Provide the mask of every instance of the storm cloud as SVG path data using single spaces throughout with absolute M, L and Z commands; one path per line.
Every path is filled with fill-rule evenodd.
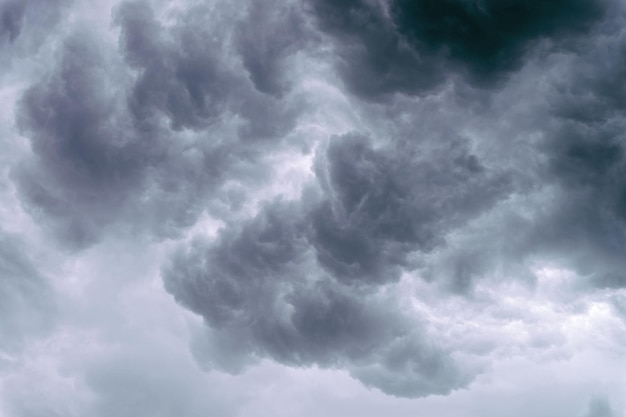
M 16 416 L 149 415 L 344 415 L 548 416 L 615 417 L 624 415 L 622 394 L 626 330 L 626 171 L 625 8 L 614 0 L 342 0 L 180 1 L 146 0 L 0 1 L 0 146 L 0 412 Z
M 347 368 L 355 377 L 392 395 L 417 396 L 447 392 L 463 384 L 470 378 L 435 341 L 426 339 L 416 323 L 412 323 L 394 306 L 389 306 L 374 288 L 347 286 L 321 268 L 313 253 L 316 248 L 309 241 L 317 238 L 305 229 L 305 217 L 293 205 L 275 201 L 248 223 L 234 230 L 225 230 L 213 245 L 198 240 L 176 254 L 164 274 L 166 288 L 181 303 L 202 316 L 211 329 L 203 347 L 214 354 L 209 358 L 198 351 L 199 360 L 209 360 L 209 366 L 233 372 L 241 365 L 267 357 L 291 366 L 314 365 Z
M 24 244 L 19 239 L 4 232 L 0 232 L 0 330 L 2 337 L 0 344 L 0 352 L 10 352 L 22 347 L 30 337 L 37 336 L 48 331 L 53 324 L 56 308 L 53 298 L 53 289 L 33 264 L 25 252 Z
M 367 99 L 379 100 L 393 93 L 413 95 L 431 92 L 449 79 L 461 76 L 474 85 L 487 87 L 497 85 L 522 66 L 525 55 L 541 41 L 549 41 L 551 48 L 563 48 L 571 40 L 586 33 L 609 10 L 610 2 L 589 0 L 556 2 L 528 1 L 472 1 L 456 0 L 436 1 L 432 0 L 379 2 L 366 0 L 340 1 L 311 0 L 309 4 L 321 30 L 327 33 L 334 39 L 338 53 L 337 66 L 344 81 L 352 92 Z
M 189 227 L 209 203 L 204 198 L 230 177 L 225 172 L 251 180 L 268 175 L 268 170 L 254 162 L 262 157 L 266 141 L 279 140 L 292 128 L 302 105 L 299 101 L 283 102 L 258 92 L 242 74 L 236 75 L 223 62 L 223 46 L 216 40 L 213 44 L 203 41 L 210 33 L 198 32 L 196 26 L 181 25 L 166 29 L 158 22 L 149 4 L 141 2 L 122 3 L 114 13 L 114 23 L 121 28 L 119 55 L 108 51 L 104 40 L 82 28 L 70 33 L 59 47 L 59 57 L 48 76 L 28 88 L 20 102 L 18 120 L 25 134 L 31 139 L 34 155 L 15 169 L 15 177 L 29 209 L 47 217 L 48 228 L 70 246 L 84 247 L 97 242 L 106 228 L 129 223 L 162 237 L 176 235 L 181 228 Z

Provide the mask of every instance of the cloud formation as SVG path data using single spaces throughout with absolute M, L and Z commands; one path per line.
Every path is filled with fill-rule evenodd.
M 307 231 L 303 217 L 296 206 L 275 201 L 242 227 L 224 231 L 214 244 L 197 241 L 174 257 L 164 274 L 166 288 L 178 301 L 203 317 L 211 329 L 204 347 L 212 354 L 207 358 L 201 351 L 198 356 L 206 359 L 216 368 L 237 371 L 242 364 L 267 357 L 291 366 L 313 365 L 346 368 L 356 377 L 366 383 L 394 395 L 420 396 L 435 393 L 446 393 L 467 381 L 468 377 L 434 341 L 425 339 L 417 323 L 411 321 L 385 297 L 370 288 L 366 279 L 360 288 L 347 286 L 321 269 L 312 252 L 319 249 L 310 243 L 316 236 Z
M 16 416 L 145 415 L 294 415 L 311 403 L 307 413 L 380 415 L 380 410 L 397 410 L 399 415 L 542 415 L 619 416 L 626 320 L 624 312 L 626 225 L 625 56 L 624 5 L 612 0 L 533 1 L 529 0 L 315 0 L 207 1 L 113 0 L 94 6 L 83 0 L 45 2 L 0 0 L 0 58 L 7 63 L 0 71 L 0 199 L 0 411 Z M 270 405 L 283 390 L 298 399 L 279 410 Z M 548 399 L 548 386 L 560 387 Z M 332 399 L 324 410 L 320 398 Z
M 162 236 L 174 236 L 182 229 L 191 226 L 209 203 L 205 199 L 224 182 L 238 177 L 243 181 L 267 175 L 267 170 L 256 163 L 269 141 L 279 140 L 293 128 L 301 104 L 268 96 L 255 89 L 244 76 L 228 66 L 219 40 L 209 44 L 204 40 L 213 35 L 204 28 L 202 21 L 194 22 L 191 10 L 180 26 L 164 28 L 147 2 L 125 2 L 115 10 L 114 22 L 120 27 L 120 53 L 106 52 L 107 42 L 83 28 L 72 31 L 59 47 L 59 57 L 48 75 L 29 87 L 20 101 L 18 119 L 25 135 L 31 140 L 34 156 L 15 169 L 15 178 L 29 210 L 45 216 L 49 229 L 71 247 L 84 247 L 98 241 L 106 228 L 122 224 Z
M 393 93 L 413 95 L 431 92 L 451 77 L 458 75 L 479 86 L 491 86 L 498 84 L 523 65 L 523 61 L 528 52 L 542 40 L 549 40 L 552 47 L 561 48 L 575 35 L 584 35 L 608 10 L 610 2 L 589 0 L 569 2 L 515 1 L 474 1 L 452 0 L 441 1 L 427 0 L 411 1 L 399 0 L 384 2 L 366 0 L 340 1 L 312 0 L 308 2 L 320 29 L 332 37 L 338 52 L 337 67 L 345 83 L 352 92 L 366 99 L 379 100 Z

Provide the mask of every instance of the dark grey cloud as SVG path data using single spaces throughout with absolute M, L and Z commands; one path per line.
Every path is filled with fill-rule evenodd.
M 442 1 L 428 0 L 419 1 L 401 0 L 393 0 L 390 6 L 390 14 L 400 33 L 418 50 L 427 53 L 442 54 L 465 67 L 478 80 L 489 82 L 501 72 L 513 70 L 520 66 L 524 54 L 533 43 L 543 38 L 548 38 L 555 42 L 563 37 L 588 30 L 592 24 L 601 18 L 606 6 L 606 2 L 593 0 L 553 1 L 548 3 L 541 1 L 469 1 L 447 0 Z
M 0 5 L 0 39 L 12 42 L 19 36 L 21 29 L 25 8 L 25 2 L 13 1 Z
M 14 176 L 28 210 L 63 241 L 74 247 L 84 247 L 100 239 L 105 230 L 124 224 L 161 236 L 173 236 L 192 224 L 200 213 L 208 208 L 207 198 L 227 179 L 255 182 L 267 177 L 272 169 L 258 162 L 267 155 L 266 144 L 282 139 L 293 127 L 305 103 L 288 97 L 283 100 L 258 92 L 237 65 L 237 56 L 228 55 L 224 38 L 215 37 L 220 28 L 209 28 L 197 17 L 204 9 L 190 11 L 180 17 L 176 25 L 166 28 L 159 22 L 150 6 L 143 2 L 124 2 L 116 9 L 114 22 L 121 28 L 119 54 L 87 28 L 76 29 L 61 43 L 58 62 L 51 66 L 50 73 L 27 89 L 19 105 L 18 119 L 24 135 L 30 139 L 35 154 L 15 169 Z
M 423 58 L 399 36 L 391 21 L 385 16 L 382 5 L 377 2 L 347 0 L 343 1 L 315 0 L 308 3 L 321 31 L 328 33 L 335 41 L 337 51 L 336 64 L 339 73 L 350 91 L 364 98 L 376 100 L 397 92 L 411 95 L 428 90 L 444 81 L 441 64 L 435 60 Z
M 446 234 L 493 205 L 497 200 L 505 197 L 510 187 L 506 173 L 492 171 L 482 165 L 478 158 L 468 150 L 466 138 L 436 133 L 437 138 L 410 137 L 407 142 L 376 150 L 369 140 L 361 136 L 350 135 L 331 141 L 324 161 L 328 172 L 323 172 L 320 165 L 318 172 L 329 198 L 311 212 L 312 244 L 316 249 L 320 263 L 342 280 L 385 282 L 396 280 L 406 254 L 417 251 L 427 252 L 444 243 Z
M 117 20 L 122 30 L 121 45 L 127 63 L 140 71 L 129 98 L 129 107 L 136 121 L 140 126 L 158 123 L 159 117 L 166 117 L 175 131 L 184 128 L 198 129 L 208 126 L 225 111 L 229 94 L 237 87 L 237 80 L 222 69 L 216 56 L 216 51 L 219 44 L 207 42 L 208 36 L 195 28 L 183 27 L 173 33 L 167 33 L 157 21 L 153 11 L 148 3 L 140 2 L 126 2 L 121 5 L 117 12 Z
M 297 4 L 283 3 L 279 4 L 270 0 L 255 2 L 249 6 L 246 18 L 239 24 L 236 31 L 237 37 L 236 44 L 242 58 L 242 62 L 257 90 L 266 94 L 281 96 L 290 86 L 290 80 L 286 78 L 287 72 L 285 64 L 285 60 L 305 48 L 313 36 L 306 20 Z
M 591 0 L 546 2 L 538 1 L 499 1 L 425 0 L 415 1 L 395 0 L 388 2 L 361 0 L 332 1 L 328 0 L 309 0 L 309 6 L 321 30 L 330 34 L 334 41 L 338 52 L 337 67 L 346 85 L 356 94 L 367 99 L 379 100 L 395 92 L 410 95 L 431 91 L 456 74 L 478 86 L 494 86 L 523 65 L 525 56 L 540 41 L 546 39 L 561 47 L 574 35 L 583 34 L 602 18 L 609 6 L 608 2 Z
M 356 290 L 340 284 L 317 267 L 310 250 L 297 206 L 276 201 L 240 228 L 225 229 L 215 243 L 198 241 L 177 253 L 163 272 L 166 289 L 183 305 L 202 316 L 209 327 L 208 335 L 195 344 L 196 356 L 210 367 L 236 372 L 252 361 L 267 358 L 292 366 L 318 366 L 345 369 L 365 383 L 393 395 L 413 397 L 447 392 L 468 382 L 472 378 L 458 368 L 445 349 L 426 339 L 419 329 L 419 324 L 413 323 L 392 305 L 388 304 L 369 289 Z
M 262 27 L 255 29 L 255 25 L 268 24 L 267 19 L 255 19 L 255 13 L 268 13 L 266 8 L 256 5 L 250 6 L 250 15 L 239 23 L 240 31 L 236 41 L 244 66 L 249 73 L 258 92 L 250 89 L 250 83 L 228 61 L 238 58 L 227 55 L 228 44 L 223 37 L 216 36 L 220 30 L 230 30 L 222 25 L 213 28 L 205 27 L 195 14 L 209 18 L 208 12 L 196 7 L 181 18 L 180 24 L 167 30 L 157 21 L 149 4 L 142 2 L 124 2 L 117 11 L 116 21 L 122 29 L 121 46 L 127 64 L 141 71 L 128 98 L 130 111 L 140 128 L 147 128 L 163 117 L 169 119 L 172 130 L 189 129 L 210 131 L 219 118 L 233 113 L 242 117 L 244 122 L 240 132 L 245 138 L 278 138 L 293 127 L 298 111 L 294 109 L 284 109 L 276 99 L 265 97 L 261 93 L 278 94 L 277 86 L 267 87 L 274 82 L 267 77 L 278 77 L 280 72 L 264 66 L 274 66 L 298 44 L 292 43 L 299 38 L 297 21 L 298 17 L 293 11 L 287 13 L 295 22 L 284 20 L 270 27 L 277 32 L 271 35 L 264 30 L 266 50 L 258 44 L 260 36 L 253 39 L 253 30 L 262 31 Z M 263 59 L 263 64 L 251 61 Z M 253 49 L 252 40 L 257 42 Z
M 19 121 L 30 138 L 36 159 L 16 170 L 15 176 L 25 200 L 52 216 L 52 227 L 62 238 L 80 246 L 92 241 L 97 233 L 96 228 L 111 222 L 114 214 L 109 207 L 120 207 L 130 190 L 134 189 L 141 180 L 141 165 L 132 158 L 142 153 L 125 129 L 117 129 L 114 111 L 117 103 L 105 94 L 107 80 L 104 60 L 98 51 L 96 41 L 87 33 L 80 33 L 67 40 L 64 45 L 62 57 L 50 80 L 41 82 L 30 88 L 23 96 Z M 151 156 L 147 152 L 141 157 L 147 159 Z
M 568 190 L 577 190 L 594 194 L 594 200 L 623 221 L 626 217 L 623 183 L 619 180 L 624 171 L 624 154 L 623 113 L 626 108 L 626 91 L 620 81 L 621 75 L 626 67 L 626 45 L 621 34 L 601 43 L 602 48 L 591 52 L 578 61 L 578 67 L 566 83 L 557 83 L 551 102 L 558 128 L 553 132 L 547 143 L 547 151 L 550 157 L 552 172 Z M 602 59 L 603 65 L 592 65 Z
M 538 154 L 546 158 L 547 164 L 543 179 L 545 185 L 554 187 L 551 199 L 545 206 L 551 208 L 532 219 L 534 231 L 527 244 L 532 252 L 563 259 L 596 286 L 610 288 L 623 287 L 626 283 L 623 249 L 626 244 L 626 190 L 623 179 L 626 174 L 626 168 L 623 113 L 626 108 L 626 97 L 621 80 L 626 64 L 623 35 L 608 35 L 602 31 L 593 40 L 599 45 L 573 60 L 573 70 L 555 84 L 549 94 L 549 122 L 545 125 L 543 143 L 537 147 Z M 610 19 L 605 26 L 611 31 L 615 30 L 614 22 Z
M 625 286 L 623 249 L 626 245 L 625 190 L 623 180 L 626 168 L 624 156 L 624 90 L 621 80 L 625 63 L 621 12 L 591 31 L 588 39 L 581 39 L 576 50 L 561 51 L 546 64 L 537 87 L 529 85 L 539 76 L 536 68 L 519 72 L 508 87 L 488 92 L 489 99 L 482 102 L 483 93 L 472 91 L 462 102 L 480 103 L 471 109 L 473 120 L 486 120 L 478 123 L 478 157 L 488 158 L 487 164 L 508 173 L 511 184 L 507 194 L 465 227 L 439 251 L 417 258 L 423 278 L 445 283 L 450 288 L 467 293 L 481 277 L 497 275 L 518 278 L 530 284 L 534 281 L 533 264 L 549 261 L 579 274 L 584 293 L 592 288 L 616 289 Z M 509 107 L 523 106 L 523 111 L 510 111 Z M 516 90 L 515 83 L 521 83 L 525 91 Z
M 365 383 L 394 395 L 411 397 L 447 392 L 468 382 L 472 378 L 455 365 L 448 352 L 424 335 L 418 323 L 414 323 L 392 304 L 387 306 L 377 293 L 379 286 L 398 280 L 401 272 L 412 267 L 405 260 L 411 252 L 427 253 L 445 242 L 446 235 L 506 195 L 510 183 L 505 174 L 489 171 L 467 148 L 462 137 L 440 138 L 440 146 L 433 149 L 416 150 L 415 145 L 375 147 L 372 141 L 361 135 L 349 134 L 342 137 L 334 137 L 326 150 L 318 153 L 316 174 L 321 186 L 319 191 L 308 190 L 298 202 L 273 202 L 245 225 L 225 228 L 213 243 L 198 241 L 175 255 L 164 273 L 166 288 L 182 304 L 203 317 L 210 328 L 210 336 L 204 347 L 227 368 L 235 370 L 253 358 L 267 357 L 291 365 L 317 365 L 343 368 Z

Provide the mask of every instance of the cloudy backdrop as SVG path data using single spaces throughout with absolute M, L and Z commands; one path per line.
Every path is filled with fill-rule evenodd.
M 0 416 L 5 417 L 258 417 L 262 416 L 625 417 L 626 408 L 626 4 L 621 0 L 46 0 L 0 0 Z

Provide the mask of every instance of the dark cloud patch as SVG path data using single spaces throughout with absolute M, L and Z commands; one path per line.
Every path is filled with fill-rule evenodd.
M 12 43 L 17 38 L 20 33 L 25 9 L 25 3 L 20 1 L 11 1 L 0 5 L 0 40 L 7 40 Z
M 276 4 L 269 0 L 253 2 L 249 7 L 246 18 L 238 25 L 236 43 L 244 65 L 256 89 L 261 92 L 275 96 L 282 96 L 289 87 L 290 81 L 285 78 L 285 60 L 291 55 L 295 54 L 306 46 L 312 34 L 298 8 L 289 4 Z
M 105 93 L 106 83 L 105 60 L 97 51 L 97 42 L 86 33 L 78 33 L 66 42 L 63 49 L 63 56 L 57 70 L 48 82 L 38 84 L 27 91 L 23 98 L 20 123 L 43 136 L 32 142 L 35 153 L 41 156 L 43 163 L 60 171 L 59 175 L 75 189 L 94 185 L 117 187 L 121 186 L 121 178 L 127 180 L 132 177 L 136 168 L 129 152 L 122 152 L 129 138 L 115 134 L 125 134 L 123 130 L 117 131 L 111 126 L 114 116 L 115 101 Z
M 270 177 L 272 169 L 262 163 L 270 143 L 280 141 L 294 126 L 304 104 L 289 97 L 282 99 L 257 91 L 238 66 L 236 56 L 228 55 L 231 48 L 224 37 L 217 37 L 203 21 L 194 19 L 202 10 L 193 9 L 177 17 L 175 24 L 165 27 L 159 22 L 150 6 L 143 2 L 123 2 L 115 13 L 115 24 L 121 28 L 118 54 L 88 28 L 75 31 L 59 46 L 59 60 L 51 66 L 50 73 L 27 89 L 18 106 L 18 120 L 24 135 L 32 141 L 33 157 L 20 163 L 12 172 L 28 211 L 64 242 L 73 247 L 85 247 L 100 239 L 105 230 L 130 228 L 160 237 L 176 236 L 183 229 L 193 224 L 198 215 L 220 199 L 208 201 L 226 180 L 257 183 Z
M 252 359 L 269 358 L 291 366 L 320 366 L 347 369 L 357 378 L 390 394 L 404 396 L 420 396 L 436 393 L 445 393 L 464 384 L 469 380 L 441 348 L 430 344 L 418 330 L 419 326 L 410 322 L 392 305 L 388 305 L 373 293 L 342 286 L 319 270 L 310 253 L 297 204 L 274 202 L 241 227 L 225 228 L 214 243 L 198 241 L 175 255 L 163 273 L 166 289 L 183 305 L 202 316 L 209 327 L 209 337 L 196 347 L 198 357 L 211 363 L 218 368 L 236 371 Z
M 318 173 L 325 185 L 329 199 L 312 211 L 311 220 L 313 231 L 311 239 L 321 264 L 343 281 L 389 282 L 397 278 L 407 254 L 414 251 L 427 252 L 444 243 L 446 234 L 490 207 L 498 200 L 506 196 L 510 184 L 506 175 L 491 171 L 482 165 L 476 156 L 470 153 L 463 138 L 441 138 L 442 147 L 433 149 L 403 146 L 375 150 L 367 138 L 349 135 L 335 140 L 330 144 L 324 161 L 327 165 L 327 174 L 320 169 Z
M 36 84 L 27 91 L 22 99 L 19 117 L 25 133 L 31 140 L 35 158 L 23 163 L 15 170 L 14 175 L 31 213 L 70 246 L 83 247 L 97 241 L 105 228 L 126 218 L 137 226 L 143 225 L 153 229 L 158 235 L 176 233 L 178 228 L 191 224 L 202 208 L 195 204 L 205 191 L 215 185 L 225 166 L 234 161 L 227 154 L 223 158 L 225 144 L 194 148 L 177 140 L 174 133 L 153 127 L 138 126 L 125 111 L 124 97 L 111 93 L 110 63 L 98 50 L 98 41 L 87 33 L 79 33 L 65 41 L 62 58 L 49 79 Z M 168 207 L 157 204 L 168 201 Z
M 105 59 L 99 54 L 96 41 L 86 33 L 80 33 L 66 41 L 59 65 L 48 80 L 33 86 L 23 95 L 19 122 L 30 136 L 34 153 L 38 156 L 37 164 L 29 166 L 23 165 L 15 175 L 25 197 L 35 205 L 43 208 L 60 221 L 52 226 L 66 240 L 81 246 L 95 240 L 99 225 L 110 223 L 115 212 L 109 208 L 122 205 L 129 191 L 135 188 L 141 180 L 140 175 L 142 164 L 136 162 L 150 158 L 147 146 L 141 159 L 136 159 L 145 150 L 132 141 L 131 133 L 120 126 L 116 126 L 115 101 L 111 96 L 105 93 L 107 77 Z
M 0 332 L 2 336 L 0 340 L 0 350 L 12 350 L 18 347 L 31 336 L 39 335 L 49 329 L 54 320 L 55 306 L 53 290 L 39 272 L 25 252 L 25 247 L 19 239 L 0 231 Z
M 117 11 L 117 20 L 122 29 L 121 44 L 127 63 L 141 71 L 129 99 L 129 106 L 133 115 L 139 124 L 150 124 L 150 120 L 165 116 L 170 120 L 173 129 L 189 128 L 196 129 L 207 127 L 224 112 L 230 90 L 236 89 L 237 80 L 230 76 L 221 68 L 214 51 L 216 45 L 208 41 L 209 36 L 196 28 L 181 28 L 174 33 L 167 33 L 157 21 L 149 4 L 142 2 L 125 2 Z
M 467 148 L 462 138 L 443 138 L 438 146 L 397 148 L 390 144 L 377 146 L 364 136 L 350 134 L 333 138 L 327 149 L 317 155 L 316 173 L 321 189 L 305 192 L 300 202 L 272 202 L 243 225 L 224 228 L 214 242 L 199 241 L 177 252 L 163 273 L 166 288 L 180 303 L 203 317 L 210 329 L 208 338 L 197 348 L 199 357 L 207 359 L 207 354 L 233 371 L 254 358 L 268 357 L 289 365 L 314 365 L 343 368 L 365 383 L 394 395 L 411 397 L 447 392 L 468 382 L 472 378 L 455 365 L 446 351 L 427 339 L 417 323 L 411 323 L 401 310 L 377 292 L 380 287 L 397 280 L 402 271 L 410 267 L 405 258 L 412 252 L 427 253 L 445 243 L 446 235 L 506 196 L 509 185 L 508 178 L 484 166 Z
M 434 0 L 394 0 L 391 4 L 391 15 L 400 32 L 417 50 L 429 54 L 442 54 L 468 68 L 474 77 L 482 81 L 492 82 L 492 78 L 500 73 L 509 71 L 521 65 L 524 54 L 534 41 L 544 38 L 557 40 L 561 37 L 584 31 L 601 18 L 604 11 L 604 2 L 593 0 L 555 1 L 548 2 L 540 1 L 515 0 L 501 1 L 497 0 L 477 1 L 451 0 L 438 1 Z
M 352 294 L 341 291 L 338 287 L 334 288 L 327 282 L 322 282 L 313 286 L 306 293 L 294 293 L 289 298 L 289 302 L 293 307 L 291 322 L 299 336 L 299 345 L 306 348 L 301 350 L 304 354 L 299 356 L 307 362 L 313 361 L 320 362 L 324 365 L 334 364 L 341 360 L 332 356 L 344 356 L 357 361 L 380 348 L 380 344 L 399 336 L 403 331 L 404 325 L 399 322 L 394 325 L 387 325 L 393 322 L 396 317 L 383 311 L 377 311 L 376 307 L 370 308 Z
M 626 93 L 621 81 L 623 72 L 626 68 L 626 50 L 620 38 L 612 38 L 604 48 L 598 48 L 585 57 L 566 84 L 557 84 L 552 101 L 552 107 L 555 117 L 552 130 L 547 137 L 544 151 L 549 156 L 550 178 L 557 182 L 561 191 L 557 205 L 558 214 L 551 218 L 551 228 L 546 239 L 576 256 L 574 263 L 581 272 L 602 287 L 626 286 L 624 271 L 623 249 L 626 244 L 626 187 L 623 179 L 626 175 L 626 137 L 624 133 L 624 112 L 626 108 Z M 606 62 L 598 66 L 590 62 Z
M 434 60 L 422 57 L 400 37 L 390 21 L 385 17 L 382 6 L 375 2 L 351 0 L 340 1 L 324 0 L 311 0 L 308 4 L 321 30 L 331 35 L 334 39 L 338 54 L 336 66 L 344 82 L 350 91 L 361 97 L 373 100 L 380 100 L 393 93 L 402 93 L 411 95 L 430 90 L 445 80 L 440 63 Z
M 253 91 L 244 76 L 226 62 L 233 57 L 224 56 L 224 37 L 218 37 L 200 22 L 196 22 L 192 17 L 184 17 L 181 24 L 167 30 L 157 21 L 149 4 L 142 2 L 126 2 L 117 10 L 116 21 L 122 29 L 121 47 L 128 64 L 140 71 L 129 96 L 129 107 L 137 124 L 143 128 L 157 124 L 162 116 L 170 120 L 172 129 L 210 130 L 222 118 L 236 114 L 244 120 L 239 134 L 245 139 L 280 137 L 292 128 L 301 109 L 296 105 L 287 108 L 273 97 L 265 97 L 264 94 L 282 96 L 286 88 L 279 79 L 285 71 L 280 62 L 288 55 L 296 52 L 302 29 L 299 18 L 293 8 L 287 11 L 288 20 L 281 14 L 280 23 L 270 24 L 270 9 L 256 3 L 250 7 L 250 15 L 239 24 L 235 42 L 243 58 L 243 63 L 258 91 Z
M 603 16 L 608 6 L 604 1 L 587 0 L 546 2 L 540 1 L 521 1 L 407 0 L 393 0 L 385 8 L 380 2 L 365 0 L 348 0 L 336 2 L 328 0 L 309 0 L 309 6 L 321 30 L 331 35 L 338 51 L 337 67 L 346 85 L 356 94 L 367 99 L 380 100 L 393 93 L 412 95 L 430 92 L 455 74 L 465 76 L 472 84 L 485 87 L 495 85 L 521 66 L 526 53 L 541 39 L 551 39 L 555 44 L 586 31 Z
M 166 288 L 195 311 L 200 311 L 209 324 L 219 327 L 250 318 L 244 313 L 252 305 L 259 309 L 272 308 L 272 303 L 267 303 L 262 300 L 275 295 L 279 283 L 274 277 L 286 274 L 290 266 L 297 263 L 303 251 L 303 236 L 295 227 L 293 219 L 296 214 L 293 209 L 276 205 L 274 209 L 261 214 L 254 221 L 247 224 L 238 232 L 223 233 L 216 245 L 207 247 L 201 241 L 192 246 L 187 254 L 181 254 L 175 259 L 170 272 L 166 277 Z M 190 258 L 196 262 L 186 262 Z

